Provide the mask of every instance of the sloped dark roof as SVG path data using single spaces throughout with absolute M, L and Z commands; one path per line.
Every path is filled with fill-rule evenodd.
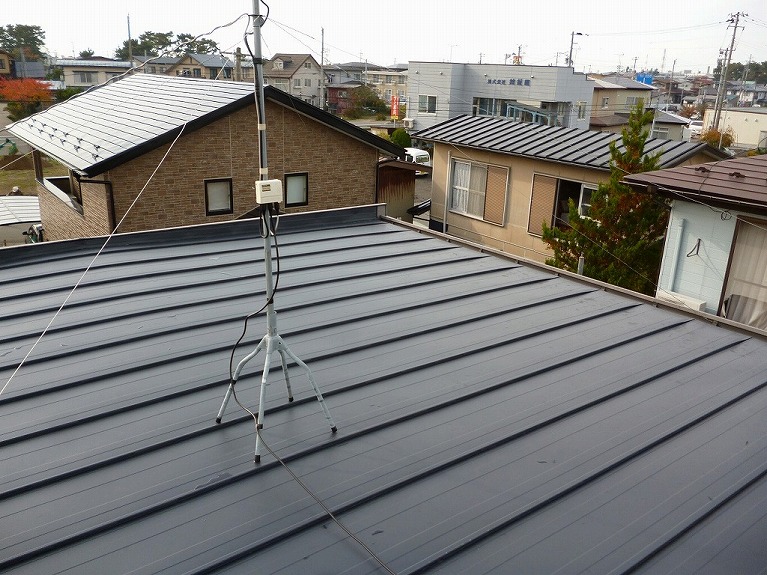
M 416 132 L 414 136 L 423 140 L 439 142 L 495 152 L 600 169 L 609 170 L 610 157 L 609 144 L 614 141 L 619 143 L 619 149 L 622 149 L 621 136 L 613 133 L 581 129 L 547 126 L 533 123 L 517 122 L 497 117 L 462 115 Z M 660 163 L 662 167 L 675 166 L 698 153 L 704 153 L 713 158 L 725 158 L 727 154 L 700 142 L 682 142 L 648 137 L 644 149 L 646 155 L 661 152 Z
M 280 281 L 276 300 L 280 331 L 287 344 L 311 367 L 339 429 L 332 436 L 303 374 L 292 373 L 295 402 L 288 404 L 278 362 L 269 376 L 263 438 L 355 534 L 398 573 L 755 573 L 767 566 L 767 372 L 765 339 L 748 330 L 713 324 L 705 319 L 535 266 L 526 265 L 375 218 L 375 207 L 280 217 Z M 261 238 L 255 220 L 115 236 L 0 398 L 0 572 L 9 573 L 382 573 L 366 552 L 346 535 L 268 454 L 253 464 L 254 423 L 231 402 L 220 426 L 213 422 L 226 388 L 230 348 L 241 332 L 244 317 L 264 302 Z M 8 249 L 0 276 L 0 381 L 4 386 L 104 241 L 93 238 Z M 255 408 L 261 362 L 253 361 L 238 382 L 238 399 Z M 265 331 L 262 317 L 253 318 L 237 359 L 253 349 Z
M 747 206 L 763 209 L 767 208 L 767 155 L 743 157 L 691 166 L 686 166 L 625 176 L 624 181 L 632 185 L 651 186 L 653 190 L 673 198 L 681 197 L 693 200 L 724 202 L 732 205 Z
M 8 131 L 75 170 L 89 176 L 97 175 L 173 140 L 185 124 L 184 133 L 189 133 L 254 102 L 253 84 L 148 74 L 134 74 L 89 91 L 39 113 L 9 125 Z M 405 157 L 403 149 L 326 112 L 270 86 L 265 89 L 265 97 L 333 128 L 386 154 Z

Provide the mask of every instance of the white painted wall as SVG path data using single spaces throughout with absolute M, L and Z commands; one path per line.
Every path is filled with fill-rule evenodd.
M 665 290 L 706 301 L 706 312 L 716 313 L 721 293 L 737 217 L 743 213 L 733 211 L 723 219 L 721 213 L 699 204 L 677 200 L 673 204 L 661 269 L 658 292 Z M 695 247 L 700 237 L 700 246 L 696 254 L 687 256 Z

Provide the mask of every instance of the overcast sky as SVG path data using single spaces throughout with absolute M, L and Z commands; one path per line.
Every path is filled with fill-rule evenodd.
M 575 31 L 573 60 L 577 71 L 610 72 L 619 66 L 667 70 L 704 72 L 715 67 L 720 50 L 729 47 L 733 32 L 727 21 L 734 11 L 748 14 L 740 19 L 733 56 L 734 62 L 767 61 L 767 0 L 701 0 L 695 3 L 663 0 L 588 0 L 577 2 L 558 0 L 517 1 L 507 0 L 473 0 L 461 3 L 450 0 L 428 0 L 389 2 L 343 2 L 312 0 L 269 0 L 269 19 L 262 29 L 264 57 L 279 52 L 312 53 L 319 61 L 322 27 L 325 32 L 326 61 L 337 63 L 366 60 L 383 66 L 410 60 L 479 62 L 502 63 L 521 50 L 524 65 L 563 65 Z M 13 2 L 6 0 L 0 13 L 0 25 L 15 24 L 41 25 L 46 34 L 46 46 L 51 54 L 67 57 L 89 48 L 99 55 L 112 57 L 116 48 L 128 37 L 127 20 L 129 14 L 133 38 L 146 31 L 203 34 L 252 10 L 252 0 L 221 0 L 217 2 L 192 0 L 30 0 Z M 244 17 L 228 28 L 209 34 L 225 52 L 241 46 L 246 24 Z

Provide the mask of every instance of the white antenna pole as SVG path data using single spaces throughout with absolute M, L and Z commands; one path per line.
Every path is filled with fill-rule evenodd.
M 289 349 L 278 332 L 276 314 L 274 307 L 275 290 L 272 267 L 272 256 L 271 237 L 276 234 L 272 221 L 271 205 L 280 203 L 280 180 L 268 181 L 265 103 L 263 77 L 260 28 L 264 23 L 259 12 L 259 0 L 253 0 L 253 25 L 254 45 L 253 52 L 255 72 L 255 95 L 258 119 L 259 151 L 259 179 L 256 183 L 256 196 L 262 210 L 261 226 L 264 245 L 265 278 L 267 302 L 266 306 L 267 332 L 255 349 L 238 363 L 233 373 L 223 401 L 216 418 L 216 423 L 220 423 L 235 386 L 245 365 L 263 349 L 265 353 L 265 360 L 261 378 L 258 413 L 256 417 L 257 429 L 262 429 L 264 425 L 265 394 L 270 365 L 271 356 L 275 351 L 280 355 L 282 368 L 287 389 L 288 401 L 292 402 L 293 398 L 287 363 L 288 358 L 294 361 L 306 374 L 331 428 L 331 432 L 335 433 L 337 429 L 309 367 Z M 257 431 L 255 450 L 255 463 L 260 463 L 260 452 L 261 438 Z
M 259 179 L 264 180 L 268 179 L 265 107 L 263 80 L 263 67 L 261 41 L 261 26 L 264 25 L 259 12 L 260 4 L 260 0 L 253 0 L 252 5 L 252 19 L 254 43 L 253 52 L 255 71 L 254 77 L 258 123 L 259 157 Z

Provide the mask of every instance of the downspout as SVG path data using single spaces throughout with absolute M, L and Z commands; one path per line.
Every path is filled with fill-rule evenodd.
M 79 183 L 88 183 L 101 184 L 105 186 L 107 203 L 107 211 L 109 234 L 113 233 L 116 228 L 116 219 L 114 201 L 112 182 L 107 180 L 81 179 L 80 178 Z

